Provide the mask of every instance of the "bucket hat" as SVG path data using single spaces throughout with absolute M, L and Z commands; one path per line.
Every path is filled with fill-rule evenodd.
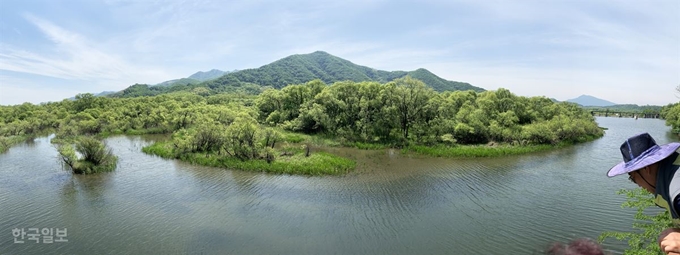
M 607 176 L 611 177 L 635 171 L 660 161 L 671 155 L 680 147 L 680 143 L 671 143 L 664 145 L 658 145 L 652 137 L 647 133 L 642 133 L 629 138 L 621 145 L 620 149 L 623 157 L 623 161 L 613 167 L 607 172 Z

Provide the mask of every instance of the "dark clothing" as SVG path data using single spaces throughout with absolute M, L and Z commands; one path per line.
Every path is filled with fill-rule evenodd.
M 680 160 L 678 152 L 676 152 L 659 162 L 656 183 L 656 194 L 655 203 L 661 207 L 666 208 L 670 213 L 675 224 L 680 224 L 680 171 L 677 170 L 680 168 Z

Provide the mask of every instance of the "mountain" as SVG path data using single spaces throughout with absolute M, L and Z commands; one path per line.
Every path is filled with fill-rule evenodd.
M 117 91 L 105 91 L 98 93 L 94 94 L 95 97 L 99 97 L 106 96 L 113 94 L 117 93 L 115 92 Z M 73 97 L 68 98 L 68 100 L 75 100 L 75 96 Z
M 116 93 L 116 91 L 104 91 L 99 93 L 98 93 L 93 96 L 105 96 Z
M 327 84 L 331 84 L 335 82 L 348 80 L 357 82 L 368 81 L 373 81 L 384 83 L 409 75 L 420 80 L 437 91 L 472 90 L 480 92 L 485 90 L 471 85 L 469 83 L 450 81 L 441 78 L 422 68 L 414 71 L 385 71 L 357 65 L 349 61 L 332 55 L 322 51 L 318 51 L 313 53 L 293 55 L 255 69 L 248 69 L 226 74 L 214 80 L 206 82 L 206 85 L 212 89 L 220 91 L 230 87 L 239 87 L 249 84 L 256 84 L 262 86 L 270 86 L 276 88 L 281 88 L 291 84 L 301 84 L 318 78 Z
M 229 73 L 227 70 L 227 72 L 216 69 L 212 69 L 212 70 L 205 72 L 200 71 L 188 77 L 190 79 L 192 79 L 200 81 L 205 81 L 217 78 L 227 73 Z
M 153 85 L 154 86 L 171 86 L 177 84 L 186 85 L 193 84 L 197 84 L 201 82 L 200 80 L 189 78 L 181 78 L 179 79 L 175 79 L 167 81 Z
M 609 106 L 616 105 L 616 103 L 615 103 L 588 95 L 582 95 L 578 97 L 573 99 L 566 100 L 566 101 L 576 103 L 583 106 Z
M 178 84 L 181 85 L 185 85 L 196 84 L 213 79 L 217 78 L 225 74 L 229 73 L 229 71 L 222 71 L 217 69 L 213 69 L 206 72 L 201 71 L 197 72 L 186 78 L 175 79 L 156 84 L 155 86 L 170 86 Z
M 408 75 L 423 82 L 437 91 L 473 90 L 481 93 L 484 89 L 473 86 L 468 83 L 445 80 L 426 70 L 421 68 L 414 71 L 384 71 L 358 65 L 346 60 L 321 51 L 312 53 L 293 55 L 276 61 L 258 68 L 229 72 L 225 72 L 217 78 L 197 83 L 193 82 L 199 78 L 203 79 L 223 72 L 215 69 L 207 72 L 199 72 L 187 78 L 169 81 L 158 86 L 151 86 L 144 84 L 135 84 L 110 96 L 113 97 L 127 97 L 150 96 L 178 91 L 190 91 L 202 87 L 207 87 L 214 93 L 227 92 L 231 93 L 258 94 L 268 87 L 281 88 L 293 84 L 301 84 L 318 78 L 327 84 L 331 84 L 335 82 L 348 80 L 357 82 L 370 81 L 385 83 Z

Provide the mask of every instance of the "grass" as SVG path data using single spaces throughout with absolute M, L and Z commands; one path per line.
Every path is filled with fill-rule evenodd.
M 171 142 L 157 142 L 141 149 L 145 153 L 155 155 L 165 158 L 176 158 L 189 163 L 207 166 L 219 167 L 247 171 L 297 175 L 339 175 L 347 173 L 355 168 L 356 164 L 353 160 L 337 156 L 323 152 L 314 152 L 309 157 L 305 157 L 303 152 L 297 153 L 288 157 L 280 157 L 270 163 L 262 159 L 247 160 L 243 161 L 233 157 L 211 153 L 190 153 L 178 155 L 174 154 Z
M 171 142 L 156 142 L 148 146 L 146 146 L 142 148 L 142 152 L 146 153 L 147 154 L 155 155 L 159 156 L 163 158 L 176 158 L 173 151 L 172 150 L 171 146 Z
M 391 146 L 385 144 L 371 143 L 357 142 L 353 142 L 351 143 L 343 143 L 342 145 L 347 147 L 351 147 L 363 150 L 379 150 L 384 149 L 391 148 Z
M 446 146 L 442 145 L 432 146 L 426 146 L 414 145 L 408 146 L 401 151 L 405 153 L 408 152 L 437 157 L 494 157 L 525 154 L 530 153 L 544 151 L 565 146 L 566 144 L 562 145 L 537 145 L 519 146 L 501 145 L 497 146 L 475 145 L 468 145 Z

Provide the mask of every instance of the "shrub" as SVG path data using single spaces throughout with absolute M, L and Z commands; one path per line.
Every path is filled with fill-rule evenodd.
M 75 139 L 75 151 L 73 145 L 69 143 L 59 144 L 57 148 L 63 163 L 76 174 L 89 174 L 112 171 L 117 167 L 117 157 L 113 154 L 111 149 L 103 142 L 91 137 L 79 137 Z

